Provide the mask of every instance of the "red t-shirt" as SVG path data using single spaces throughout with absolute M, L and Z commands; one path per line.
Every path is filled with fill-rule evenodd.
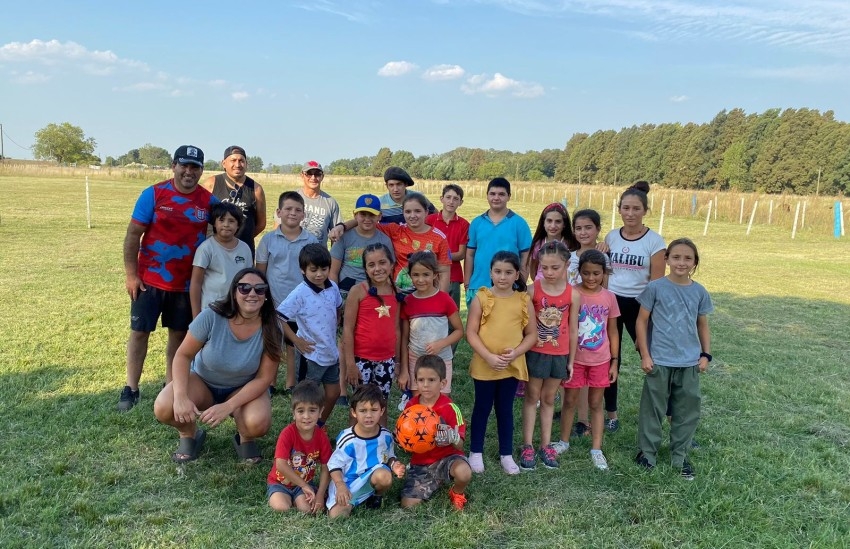
M 453 218 L 447 223 L 443 220 L 442 212 L 427 216 L 426 223 L 445 234 L 448 242 L 451 253 L 456 253 L 461 245 L 465 245 L 468 243 L 469 227 L 469 222 L 455 213 Z M 450 281 L 463 283 L 463 272 L 460 260 L 452 261 Z
M 326 433 L 321 429 L 315 427 L 311 441 L 306 441 L 301 437 L 295 424 L 290 424 L 282 430 L 277 441 L 274 459 L 284 459 L 302 479 L 309 483 L 316 479 L 321 469 L 321 465 L 326 465 L 332 453 L 330 442 Z M 289 488 L 295 488 L 283 475 L 278 473 L 276 466 L 276 461 L 274 461 L 267 479 L 268 484 L 279 483 Z
M 376 296 L 366 294 L 359 305 L 354 331 L 354 355 L 361 358 L 376 361 L 386 360 L 395 356 L 397 343 L 397 330 L 400 312 L 400 304 L 397 300 L 395 295 L 381 295 L 384 306 Z M 368 289 L 368 285 L 364 281 L 363 286 Z
M 563 356 L 569 354 L 569 318 L 573 287 L 567 284 L 564 292 L 557 296 L 551 296 L 545 293 L 541 286 L 541 280 L 534 280 L 534 295 L 532 299 L 537 331 L 537 343 L 529 350 L 542 354 Z
M 195 251 L 206 238 L 208 223 L 208 211 L 211 204 L 219 201 L 210 192 L 199 185 L 187 195 L 175 190 L 173 180 L 167 180 L 145 189 L 138 198 L 131 218 L 132 222 L 145 227 L 138 258 L 138 275 L 145 284 L 167 291 L 188 292 Z
M 441 394 L 431 409 L 440 416 L 440 422 L 454 428 L 457 427 L 461 440 L 465 440 L 465 424 L 460 410 L 447 395 Z M 452 445 L 446 446 L 436 446 L 431 450 L 422 453 L 412 454 L 410 461 L 410 465 L 430 465 L 446 457 L 453 455 L 464 455 L 463 451 L 458 449 Z M 409 400 L 406 406 L 407 407 L 420 403 L 420 396 L 418 395 Z

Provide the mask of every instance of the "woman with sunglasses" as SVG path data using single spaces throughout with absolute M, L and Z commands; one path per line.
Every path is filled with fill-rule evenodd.
M 172 460 L 180 464 L 197 459 L 207 433 L 197 423 L 214 428 L 230 416 L 234 418 L 237 431 L 232 440 L 239 460 L 257 464 L 262 458 L 255 439 L 264 436 L 271 427 L 271 405 L 268 388 L 274 381 L 280 359 L 282 336 L 265 274 L 253 268 L 247 268 L 238 272 L 232 280 L 227 296 L 213 303 L 193 320 L 173 362 L 173 379 L 159 394 L 154 405 L 155 416 L 160 422 L 175 427 L 181 436 L 176 452 L 172 454 Z

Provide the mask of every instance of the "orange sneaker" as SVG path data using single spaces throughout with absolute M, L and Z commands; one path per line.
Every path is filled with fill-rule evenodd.
M 455 492 L 451 487 L 448 492 L 448 496 L 453 506 L 458 510 L 463 510 L 467 502 L 467 498 L 464 493 L 459 494 Z

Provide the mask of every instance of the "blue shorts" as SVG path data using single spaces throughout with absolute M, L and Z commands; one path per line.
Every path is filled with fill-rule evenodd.
M 338 384 L 340 377 L 339 363 L 338 362 L 330 366 L 322 366 L 315 362 L 302 356 L 301 359 L 301 367 L 299 373 L 299 380 L 308 379 L 314 381 L 319 384 L 330 385 Z
M 150 333 L 154 331 L 161 314 L 163 327 L 179 331 L 187 331 L 192 318 L 191 304 L 188 292 L 180 292 L 163 290 L 148 285 L 146 291 L 139 291 L 136 301 L 131 301 L 130 316 L 130 328 L 134 331 Z
M 283 493 L 289 496 L 293 504 L 299 496 L 304 495 L 303 489 L 299 486 L 291 488 L 279 483 L 270 483 L 267 488 L 267 500 L 275 493 Z M 313 485 L 315 491 L 317 489 L 315 485 Z
M 231 395 L 231 394 L 240 389 L 243 386 L 233 387 L 219 388 L 211 386 L 204 381 L 204 382 L 211 394 L 215 405 L 225 402 Z M 203 381 L 203 378 L 200 379 Z

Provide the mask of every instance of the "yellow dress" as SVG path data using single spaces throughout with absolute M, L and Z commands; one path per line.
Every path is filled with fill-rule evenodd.
M 496 354 L 501 354 L 505 349 L 518 346 L 524 338 L 523 331 L 530 319 L 527 308 L 528 298 L 527 293 L 514 291 L 512 295 L 507 297 L 497 297 L 487 288 L 480 288 L 476 294 L 482 309 L 482 314 L 478 333 L 480 338 L 488 350 Z M 526 382 L 528 377 L 525 355 L 520 355 L 504 370 L 494 370 L 478 353 L 473 353 L 470 369 L 470 374 L 474 380 L 490 381 L 513 377 Z

